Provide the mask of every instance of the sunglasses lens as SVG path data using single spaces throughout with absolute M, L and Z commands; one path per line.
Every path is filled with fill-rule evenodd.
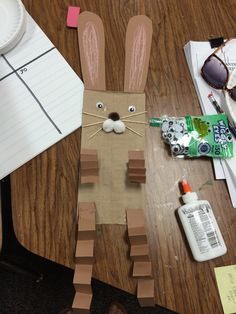
M 236 85 L 235 87 L 229 90 L 229 93 L 232 99 L 236 101 Z
M 226 68 L 222 62 L 216 57 L 213 55 L 208 58 L 205 62 L 202 68 L 202 75 L 206 82 L 213 87 L 217 89 L 223 89 L 227 82 L 228 78 L 228 72 Z

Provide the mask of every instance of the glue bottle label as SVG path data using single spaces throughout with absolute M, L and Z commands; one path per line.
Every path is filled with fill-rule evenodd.
M 197 244 L 201 253 L 205 253 L 209 251 L 211 249 L 217 247 L 221 245 L 215 228 L 214 227 L 211 215 L 210 214 L 210 206 L 207 204 L 202 204 L 194 208 L 183 209 L 183 212 L 186 216 L 188 220 L 194 235 Z
M 211 259 L 221 255 L 225 254 L 227 250 L 222 236 L 210 205 L 207 201 L 197 201 L 196 202 L 189 204 L 180 207 L 178 212 L 186 235 L 191 249 L 194 257 L 198 261 L 202 261 Z

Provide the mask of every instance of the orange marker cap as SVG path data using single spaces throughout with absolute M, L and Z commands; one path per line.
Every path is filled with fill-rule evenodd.
M 192 192 L 191 188 L 187 180 L 185 179 L 183 179 L 181 183 L 182 185 L 183 191 L 185 194 L 189 192 Z

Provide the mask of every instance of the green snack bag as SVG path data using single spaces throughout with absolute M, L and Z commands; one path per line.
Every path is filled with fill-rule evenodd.
M 229 130 L 227 118 L 225 114 L 219 114 L 215 115 L 195 116 L 188 116 L 179 118 L 171 117 L 163 117 L 161 120 L 157 118 L 152 118 L 150 121 L 150 125 L 155 126 L 161 126 L 161 131 L 162 137 L 170 146 L 173 156 L 180 157 L 188 156 L 189 157 L 197 157 L 206 156 L 216 158 L 229 158 L 233 157 L 233 144 L 232 135 Z

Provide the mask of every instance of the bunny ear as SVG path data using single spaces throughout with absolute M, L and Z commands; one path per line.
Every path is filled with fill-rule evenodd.
M 151 20 L 147 17 L 143 15 L 139 15 L 131 18 L 128 24 L 126 34 L 126 46 L 125 69 L 124 92 L 143 92 L 146 84 L 150 53 L 152 36 L 152 24 Z
M 85 85 L 85 89 L 98 90 L 106 90 L 105 77 L 105 44 L 104 31 L 103 24 L 99 16 L 91 12 L 85 11 L 79 15 L 78 24 L 78 29 L 79 47 L 83 78 Z

